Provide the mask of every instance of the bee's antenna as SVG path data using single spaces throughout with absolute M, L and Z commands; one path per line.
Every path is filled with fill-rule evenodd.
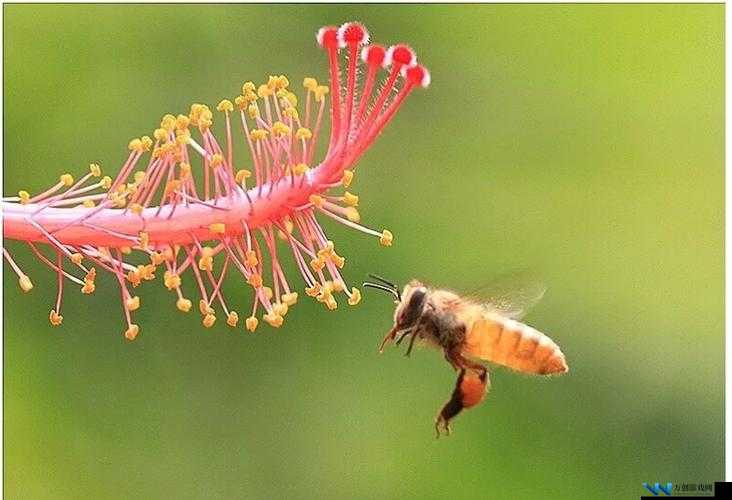
M 397 300 L 401 301 L 401 297 L 399 292 L 397 289 L 388 287 L 383 285 L 379 283 L 364 282 L 362 286 L 373 288 L 387 292 L 393 295 Z
M 377 281 L 382 283 L 383 284 L 388 286 L 393 289 L 398 290 L 398 286 L 380 276 L 370 273 L 369 272 L 368 276 Z

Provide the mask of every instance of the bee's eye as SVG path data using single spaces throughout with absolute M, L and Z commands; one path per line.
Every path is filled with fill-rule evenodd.
M 420 317 L 426 298 L 426 291 L 423 287 L 415 290 L 410 296 L 408 304 L 402 310 L 399 316 L 399 324 L 406 326 L 413 324 Z

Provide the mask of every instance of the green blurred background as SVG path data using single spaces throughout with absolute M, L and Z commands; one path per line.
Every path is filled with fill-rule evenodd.
M 415 94 L 361 163 L 353 190 L 362 196 L 361 213 L 368 224 L 393 230 L 396 245 L 384 250 L 374 240 L 327 221 L 323 223 L 347 258 L 346 277 L 356 283 L 372 271 L 403 282 L 413 277 L 464 291 L 503 275 L 526 270 L 543 276 L 550 290 L 526 320 L 554 337 L 566 353 L 572 371 L 565 377 L 541 380 L 496 369 L 488 401 L 458 418 L 450 439 L 434 439 L 432 419 L 453 388 L 454 374 L 436 352 L 420 350 L 409 360 L 393 349 L 380 356 L 375 348 L 390 325 L 393 307 L 387 297 L 367 292 L 361 306 L 332 312 L 303 299 L 279 332 L 263 327 L 254 335 L 228 329 L 222 319 L 211 331 L 202 328 L 198 317 L 177 313 L 172 296 L 157 281 L 141 288 L 140 339 L 125 343 L 117 290 L 109 276 L 99 277 L 96 295 L 66 294 L 63 328 L 51 329 L 46 316 L 55 299 L 54 277 L 17 244 L 8 243 L 37 286 L 24 296 L 7 265 L 4 280 L 4 491 L 8 498 L 480 498 L 638 498 L 642 481 L 711 482 L 723 477 L 723 101 L 723 5 L 607 5 L 57 6 L 4 6 L 4 193 L 45 188 L 64 171 L 80 173 L 91 160 L 116 173 L 130 138 L 152 132 L 163 113 L 187 111 L 190 104 L 234 97 L 243 81 L 283 72 L 299 85 L 302 76 L 328 77 L 324 58 L 312 36 L 320 26 L 356 19 L 368 24 L 375 42 L 409 41 L 432 72 L 433 86 Z M 229 281 L 228 294 L 241 312 L 250 301 L 247 285 Z

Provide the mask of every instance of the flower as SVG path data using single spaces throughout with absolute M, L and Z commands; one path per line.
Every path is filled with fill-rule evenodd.
M 359 290 L 348 287 L 340 271 L 345 263 L 317 219 L 321 215 L 378 238 L 385 247 L 392 244 L 392 233 L 385 229 L 378 231 L 360 224 L 359 197 L 348 191 L 331 195 L 332 190 L 351 186 L 355 163 L 392 119 L 412 90 L 429 85 L 429 71 L 417 63 L 414 50 L 403 44 L 387 47 L 370 43 L 366 27 L 351 21 L 339 27 L 328 26 L 318 30 L 316 39 L 328 58 L 330 82 L 326 87 L 311 77 L 303 78 L 304 96 L 297 97 L 285 75 L 272 75 L 263 84 L 243 83 L 241 94 L 232 100 L 224 99 L 213 110 L 204 104 L 193 104 L 187 114 L 166 114 L 151 136 L 135 138 L 128 142 L 129 155 L 115 179 L 104 176 L 98 163 L 90 164 L 88 172 L 77 179 L 64 173 L 52 187 L 34 196 L 23 190 L 15 197 L 3 198 L 4 237 L 27 242 L 35 255 L 58 275 L 58 296 L 49 322 L 60 326 L 63 288 L 66 280 L 79 285 L 84 293 L 93 293 L 97 267 L 114 275 L 120 287 L 128 341 L 136 338 L 139 331 L 131 316 L 141 303 L 127 288 L 155 278 L 157 268 L 162 267 L 164 286 L 174 294 L 177 309 L 187 313 L 193 304 L 186 294 L 198 293 L 203 325 L 210 328 L 216 320 L 214 305 L 221 308 L 230 326 L 237 327 L 239 315 L 228 306 L 220 286 L 228 272 L 239 273 L 255 294 L 244 328 L 254 332 L 260 307 L 262 319 L 274 327 L 281 326 L 288 309 L 297 299 L 293 281 L 286 277 L 280 262 L 283 246 L 292 254 L 307 293 L 330 309 L 337 308 L 336 293 L 344 293 L 352 306 L 360 300 Z M 5 248 L 2 253 L 18 276 L 20 288 L 28 293 L 34 286 Z M 327 108 L 331 125 L 324 156 L 318 157 L 318 141 Z M 250 156 L 245 160 L 233 158 L 233 141 L 243 140 Z M 225 137 L 217 138 L 211 130 L 217 112 L 225 122 Z M 133 265 L 128 256 L 133 252 L 147 255 L 151 264 Z M 52 249 L 55 259 L 37 247 L 39 243 Z M 248 168 L 234 169 L 244 163 Z

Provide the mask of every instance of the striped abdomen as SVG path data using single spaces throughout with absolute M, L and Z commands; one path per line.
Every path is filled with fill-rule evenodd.
M 564 373 L 569 370 L 564 356 L 557 344 L 546 335 L 527 325 L 516 321 L 491 314 L 487 314 L 481 318 L 476 320 L 467 332 L 463 352 L 468 355 L 508 367 L 518 371 L 535 374 L 547 374 Z

